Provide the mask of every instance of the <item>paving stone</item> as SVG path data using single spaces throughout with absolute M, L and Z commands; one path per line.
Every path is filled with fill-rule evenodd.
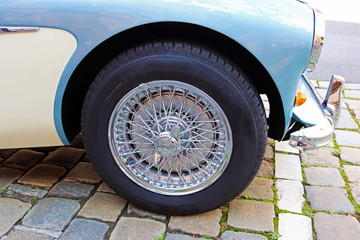
M 274 170 L 273 165 L 272 163 L 265 160 L 263 160 L 261 165 L 259 171 L 258 170 L 257 176 L 269 177 L 273 175 L 274 175 Z
M 21 169 L 26 170 L 30 169 L 32 167 L 45 156 L 45 154 L 41 152 L 36 152 L 31 150 L 25 149 L 21 149 L 14 154 L 5 161 L 4 161 L 3 165 L 9 167 L 13 167 Z
M 314 225 L 315 231 L 319 240 L 325 239 L 328 240 L 340 240 L 359 239 L 360 233 L 360 225 L 356 218 L 351 216 L 339 215 L 335 214 L 333 215 L 325 213 L 315 213 L 314 218 Z
M 343 167 L 346 175 L 348 179 L 348 181 L 353 182 L 360 182 L 360 166 L 358 166 L 344 165 Z
M 194 215 L 184 216 L 172 216 L 168 225 L 169 231 L 180 231 L 193 234 L 204 235 L 217 236 L 220 231 L 220 227 L 219 223 L 221 219 L 222 214 L 220 209 L 216 209 L 211 211 L 204 213 Z
M 359 206 L 360 204 L 360 183 L 349 183 L 349 186 L 353 197 L 355 201 Z
M 313 86 L 313 87 L 318 88 L 319 87 L 318 82 L 319 81 L 314 80 L 310 80 L 310 81 Z
M 351 110 L 356 110 L 360 109 L 360 101 L 358 100 L 345 99 L 344 101 L 348 106 Z
M 0 237 L 10 230 L 13 225 L 26 214 L 27 210 L 32 206 L 28 203 L 24 203 L 16 199 L 6 198 L 0 198 Z
M 19 182 L 17 183 L 25 184 L 33 186 L 48 188 L 52 187 L 65 173 L 66 169 L 57 166 L 42 164 L 38 164 L 17 181 Z
M 86 154 L 83 158 L 82 160 L 85 162 L 90 162 L 88 155 Z
M 221 237 L 222 240 L 242 240 L 240 239 L 247 240 L 267 240 L 267 238 L 266 237 L 259 234 L 255 234 L 251 233 L 239 232 L 227 231 L 223 233 Z
M 278 199 L 279 199 L 277 204 L 279 209 L 285 210 L 298 213 L 302 213 L 302 208 L 306 199 L 303 197 L 304 191 L 303 185 L 300 181 L 286 180 L 277 180 L 275 185 L 277 189 Z
M 281 240 L 289 240 L 287 239 L 296 240 L 312 240 L 312 221 L 310 217 L 298 215 L 287 213 L 280 213 L 279 216 L 279 234 L 282 236 L 278 239 Z
M 340 145 L 345 146 L 360 147 L 360 133 L 356 132 L 339 130 L 335 130 L 336 140 L 339 146 Z
M 84 148 L 84 147 L 82 139 L 82 135 L 81 133 L 77 135 L 76 135 L 74 139 L 71 142 L 71 146 L 75 148 L 85 149 Z
M 22 231 L 35 232 L 35 233 L 47 235 L 57 239 L 58 238 L 62 235 L 63 232 L 61 231 L 51 230 L 35 228 L 25 226 L 21 225 L 15 225 L 14 228 L 14 230 L 18 231 Z
M 302 174 L 301 169 L 300 160 L 299 156 L 286 154 L 282 154 L 276 153 L 275 156 L 275 177 L 278 178 L 303 181 L 302 180 Z
M 272 159 L 274 156 L 274 151 L 272 147 L 271 146 L 267 146 L 266 149 L 264 157 L 264 159 Z
M 36 197 L 40 198 L 44 197 L 47 193 L 47 190 L 35 189 L 21 185 L 17 184 L 13 184 L 9 186 L 8 190 L 16 193 L 19 194 L 32 197 Z
M 347 191 L 344 189 L 333 187 L 306 186 L 305 185 L 306 194 L 307 192 L 307 197 L 311 203 L 311 207 L 313 210 L 334 211 L 339 211 L 347 213 L 353 213 L 355 210 L 354 206 L 352 205 L 350 201 L 347 197 Z
M 360 165 L 360 149 L 353 148 L 341 147 L 340 148 L 341 152 L 340 157 L 342 161 L 358 165 Z
M 244 195 L 252 197 L 252 198 L 263 199 L 273 200 L 274 194 L 272 190 L 273 181 L 271 179 L 267 179 L 256 177 L 255 177 L 251 184 L 243 191 L 241 195 Z
M 319 93 L 322 98 L 325 98 L 327 91 L 327 89 L 320 89 L 318 88 L 316 89 L 318 93 Z
M 94 184 L 99 183 L 101 180 L 100 176 L 97 173 L 94 169 L 92 165 L 92 164 L 84 162 L 80 162 L 72 169 L 66 177 L 65 181 L 76 182 L 81 182 L 85 183 Z
M 341 113 L 339 120 L 336 125 L 336 128 L 339 129 L 359 129 L 359 127 L 356 123 L 352 118 L 352 117 L 348 111 L 346 110 L 342 110 Z
M 13 154 L 19 150 L 20 149 L 0 149 L 0 157 L 7 158 L 11 156 Z
M 276 141 L 275 144 L 275 151 L 278 152 L 286 152 L 290 153 L 299 154 L 299 150 L 292 147 L 288 144 L 288 141 L 282 141 L 280 142 Z
M 104 181 L 99 187 L 97 190 L 97 191 L 102 192 L 111 193 L 115 194 L 115 191 L 110 188 Z
M 126 201 L 117 195 L 111 194 L 106 193 L 96 192 L 94 196 L 89 199 L 85 204 L 81 210 L 78 215 L 83 217 L 99 219 L 105 221 L 115 222 L 126 204 Z
M 43 163 L 61 166 L 63 167 L 70 168 L 74 166 L 81 158 L 85 151 L 82 149 L 75 148 L 69 147 L 61 147 L 50 153 L 42 162 Z
M 358 90 L 344 90 L 345 96 L 345 97 L 350 98 L 360 98 L 360 91 Z
M 168 233 L 166 237 L 165 236 L 165 240 L 199 240 L 199 238 L 195 238 L 187 235 L 179 234 L 174 234 Z
M 67 198 L 86 198 L 90 196 L 91 192 L 94 188 L 94 186 L 80 183 L 75 183 L 62 181 L 58 183 L 49 191 L 50 195 Z
M 360 119 L 360 110 L 354 110 L 355 117 L 356 119 Z
M 131 202 L 128 206 L 127 211 L 128 214 L 133 214 L 142 217 L 148 217 L 152 218 L 156 220 L 165 221 L 166 219 L 166 215 L 159 214 L 155 213 L 139 208 L 133 204 Z
M 360 90 L 360 84 L 352 83 L 345 83 L 344 86 L 344 88 L 349 89 L 356 90 Z
M 314 166 L 320 165 L 322 166 L 338 168 L 340 165 L 339 158 L 333 155 L 333 153 L 334 149 L 330 148 L 323 147 L 318 149 L 312 150 L 301 151 L 301 159 L 303 163 Z
M 107 224 L 92 220 L 84 219 L 76 219 L 71 222 L 69 226 L 66 230 L 62 235 L 60 239 L 61 240 L 93 240 L 104 239 L 104 237 L 109 228 Z
M 24 226 L 37 228 L 49 230 L 62 231 L 68 224 L 76 213 L 80 208 L 80 205 L 78 201 L 60 198 L 44 198 L 39 201 L 24 218 L 22 223 Z
M 10 184 L 16 180 L 22 175 L 23 171 L 15 169 L 5 168 L 1 168 L 0 166 L 0 190 L 5 188 L 9 186 Z
M 157 238 L 162 236 L 166 231 L 166 227 L 165 223 L 160 222 L 148 219 L 144 219 L 128 217 L 121 217 L 113 231 L 110 236 L 110 240 L 132 240 L 136 239 L 147 240 L 153 240 Z
M 252 231 L 267 232 L 274 232 L 274 228 L 273 219 L 275 216 L 274 207 L 271 203 L 255 201 L 244 200 L 234 199 L 230 204 L 228 216 L 228 225 L 233 227 Z
M 335 168 L 328 168 L 314 167 L 304 168 L 304 170 L 307 182 L 308 183 L 312 185 L 332 186 L 337 187 L 345 187 L 345 183 L 341 175 L 339 170 Z
M 19 240 L 23 239 L 40 240 L 52 240 L 53 238 L 47 235 L 34 232 L 30 231 L 20 230 L 14 230 L 16 231 L 11 231 L 9 235 L 6 238 L 6 240 Z
M 319 87 L 317 88 L 326 89 L 327 90 L 329 86 L 330 82 L 331 81 L 319 81 L 318 84 Z

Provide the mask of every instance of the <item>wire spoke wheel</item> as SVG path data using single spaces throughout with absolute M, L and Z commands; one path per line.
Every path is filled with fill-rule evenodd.
M 130 179 L 139 185 L 151 191 L 167 195 L 185 195 L 199 191 L 207 187 L 219 178 L 226 168 L 230 159 L 232 150 L 232 136 L 229 122 L 221 108 L 211 97 L 201 90 L 191 85 L 176 81 L 165 80 L 163 81 L 154 81 L 140 85 L 121 98 L 113 111 L 109 122 L 108 133 L 111 151 L 118 166 Z

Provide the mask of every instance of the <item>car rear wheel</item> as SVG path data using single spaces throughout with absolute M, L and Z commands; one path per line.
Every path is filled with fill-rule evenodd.
M 242 71 L 228 60 L 212 50 L 190 43 L 163 41 L 141 45 L 122 53 L 104 67 L 92 84 L 85 99 L 82 116 L 82 129 L 85 146 L 96 169 L 105 181 L 121 196 L 139 206 L 154 211 L 169 214 L 189 214 L 207 211 L 218 207 L 237 196 L 251 181 L 259 168 L 266 146 L 267 130 L 265 114 L 260 98 Z

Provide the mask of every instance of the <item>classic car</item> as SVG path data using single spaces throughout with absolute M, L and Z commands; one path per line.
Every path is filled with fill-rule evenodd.
M 319 58 L 324 38 L 324 22 L 318 12 L 303 2 L 292 0 L 160 0 L 156 1 L 142 0 L 3 0 L 0 6 L 0 148 L 9 148 L 68 145 L 74 137 L 81 132 L 86 150 L 95 168 L 106 183 L 125 199 L 148 210 L 170 214 L 189 214 L 207 211 L 218 207 L 239 195 L 253 179 L 263 159 L 268 137 L 278 140 L 288 139 L 292 146 L 303 149 L 317 148 L 327 144 L 331 140 L 339 112 L 341 88 L 344 81 L 340 76 L 333 76 L 326 97 L 322 99 L 305 76 L 308 71 L 314 69 Z M 267 118 L 260 94 L 266 95 L 270 105 L 270 112 Z

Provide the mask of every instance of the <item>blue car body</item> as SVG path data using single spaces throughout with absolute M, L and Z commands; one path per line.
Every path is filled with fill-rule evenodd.
M 205 1 L 175 0 L 161 0 L 157 1 L 139 0 L 128 1 L 122 0 L 55 0 L 51 1 L 37 0 L 11 0 L 2 1 L 0 11 L 0 26 L 13 26 L 49 28 L 62 29 L 69 32 L 76 38 L 77 47 L 71 58 L 67 63 L 59 80 L 54 103 L 54 122 L 59 136 L 64 144 L 68 144 L 70 140 L 66 135 L 63 125 L 63 99 L 68 83 L 74 72 L 84 59 L 98 47 L 114 36 L 118 36 L 129 30 L 156 24 L 165 23 L 171 24 L 180 23 L 207 29 L 215 34 L 230 39 L 249 52 L 266 70 L 276 87 L 280 97 L 283 116 L 279 116 L 283 121 L 280 138 L 285 135 L 291 120 L 295 94 L 299 80 L 308 64 L 312 48 L 314 25 L 313 10 L 300 2 L 284 0 L 271 1 L 257 0 L 233 0 L 221 1 L 209 0 Z

